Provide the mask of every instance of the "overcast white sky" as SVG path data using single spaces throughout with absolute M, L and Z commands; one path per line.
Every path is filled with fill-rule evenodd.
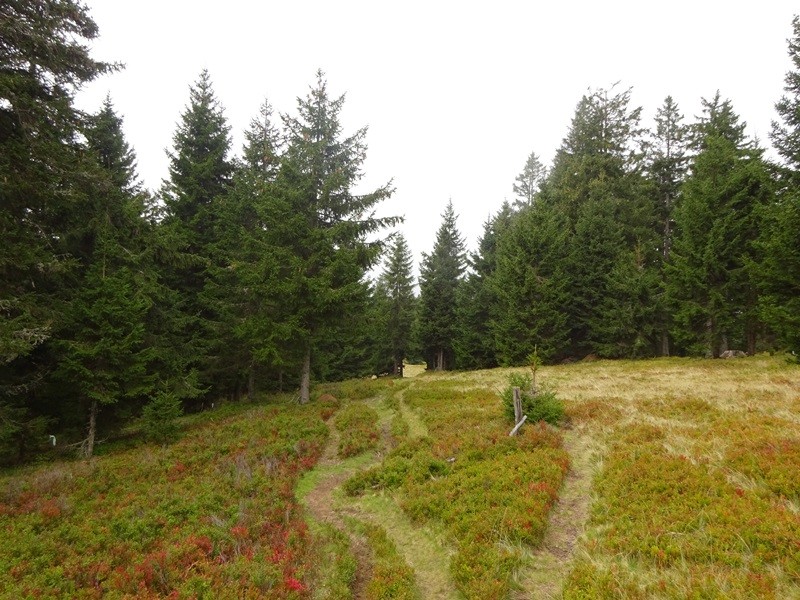
M 108 91 L 125 122 L 125 132 L 138 157 L 139 172 L 148 188 L 155 190 L 167 175 L 166 150 L 188 98 L 189 87 L 207 67 L 232 129 L 235 153 L 241 152 L 242 133 L 266 96 L 279 112 L 294 112 L 297 97 L 305 95 L 318 67 L 326 71 L 330 92 L 347 95 L 343 117 L 346 134 L 367 124 L 369 148 L 365 182 L 371 188 L 393 178 L 397 191 L 380 212 L 407 217 L 401 228 L 416 256 L 431 250 L 442 211 L 451 197 L 470 248 L 474 249 L 485 219 L 513 196 L 512 183 L 532 150 L 548 164 L 566 133 L 577 102 L 589 87 L 633 86 L 633 106 L 643 106 L 646 126 L 667 94 L 673 95 L 689 122 L 700 110 L 700 97 L 711 97 L 718 88 L 749 127 L 749 132 L 765 143 L 789 63 L 786 40 L 791 35 L 791 21 L 800 4 L 784 0 L 741 3 L 728 1 L 676 0 L 661 3 L 624 0 L 539 2 L 359 1 L 325 1 L 87 0 L 102 35 L 93 48 L 94 58 L 124 62 L 126 69 L 88 85 L 79 97 L 79 107 L 95 111 Z

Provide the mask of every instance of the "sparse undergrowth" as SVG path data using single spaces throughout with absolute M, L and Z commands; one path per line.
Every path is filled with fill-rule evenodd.
M 797 429 L 800 401 L 800 369 L 764 356 L 727 362 L 674 359 L 637 363 L 625 362 L 576 366 L 574 375 L 559 387 L 573 397 L 568 410 L 574 423 L 603 442 L 608 448 L 595 487 L 597 497 L 581 559 L 574 566 L 563 589 L 564 598 L 800 598 L 800 517 L 797 506 L 800 477 L 800 440 Z
M 382 464 L 358 474 L 345 484 L 345 491 L 353 495 L 380 488 L 398 491 L 402 508 L 417 524 L 432 522 L 444 526 L 456 550 L 449 566 L 457 586 L 467 598 L 504 598 L 510 593 L 513 572 L 520 564 L 520 556 L 513 546 L 520 543 L 535 545 L 541 541 L 549 513 L 569 464 L 558 433 L 544 425 L 526 426 L 518 437 L 510 439 L 497 396 L 490 388 L 481 387 L 465 391 L 459 384 L 427 378 L 425 384 L 408 388 L 405 401 L 420 414 L 430 433 L 430 437 L 407 440 L 392 451 Z
M 319 523 L 312 527 L 313 544 L 312 549 L 315 556 L 324 557 L 324 560 L 317 560 L 313 562 L 312 571 L 309 578 L 311 597 L 315 600 L 344 600 L 352 597 L 351 590 L 355 580 L 357 565 L 356 560 L 350 551 L 350 544 L 346 534 L 327 523 Z
M 395 546 L 387 536 L 383 528 L 376 525 L 348 517 L 348 526 L 365 538 L 370 549 L 373 561 L 372 576 L 365 589 L 365 600 L 420 600 L 420 595 L 415 582 L 414 572 L 400 555 Z
M 279 406 L 260 407 L 215 419 L 213 413 L 197 423 L 180 441 L 167 448 L 146 447 L 82 462 L 61 463 L 38 470 L 7 474 L 0 483 L 0 529 L 7 532 L 0 553 L 0 586 L 6 597 L 119 597 L 301 598 L 311 558 L 307 528 L 292 491 L 300 473 L 314 465 L 328 434 L 316 407 Z
M 377 432 L 375 409 L 398 443 L 381 464 L 357 474 L 345 484 L 346 494 L 363 495 L 379 489 L 384 503 L 397 501 L 411 522 L 444 532 L 453 552 L 447 569 L 466 598 L 507 598 L 513 591 L 514 572 L 526 563 L 520 546 L 538 546 L 569 464 L 559 431 L 543 424 L 527 425 L 512 439 L 496 392 L 508 370 L 470 373 L 430 374 L 409 383 L 384 379 L 320 385 L 321 398 L 305 408 L 290 404 L 227 408 L 180 419 L 182 437 L 170 447 L 109 448 L 106 457 L 7 472 L 0 480 L 0 530 L 7 532 L 0 550 L 0 589 L 9 597 L 347 598 L 351 596 L 356 564 L 345 535 L 323 524 L 309 533 L 294 494 L 299 475 L 314 465 L 327 438 L 328 417 L 367 440 Z M 560 594 L 565 598 L 800 598 L 800 368 L 765 356 L 727 362 L 679 359 L 585 363 L 541 369 L 564 400 L 573 435 L 592 442 L 599 463 L 590 522 Z M 370 597 L 405 597 L 416 577 L 391 544 L 393 531 L 361 523 L 355 527 L 375 554 L 387 557 L 368 584 Z M 346 462 L 352 468 L 376 460 L 367 453 Z
M 339 458 L 346 458 L 357 455 L 368 450 L 376 448 L 380 435 L 377 425 L 378 415 L 374 409 L 360 402 L 352 402 L 343 407 L 334 418 L 334 423 L 340 434 L 338 453 Z

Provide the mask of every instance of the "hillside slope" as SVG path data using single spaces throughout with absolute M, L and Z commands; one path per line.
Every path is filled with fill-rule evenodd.
M 538 424 L 525 425 L 520 436 L 512 439 L 497 396 L 510 370 L 425 374 L 412 380 L 355 381 L 319 386 L 315 396 L 326 396 L 304 408 L 277 397 L 257 405 L 235 405 L 183 419 L 181 437 L 167 448 L 138 445 L 87 461 L 58 462 L 7 472 L 0 477 L 0 596 L 4 598 L 352 598 L 415 598 L 727 598 L 800 598 L 800 369 L 777 358 L 759 357 L 727 361 L 669 359 L 635 362 L 602 361 L 543 368 L 539 374 L 566 401 L 569 423 L 559 431 Z

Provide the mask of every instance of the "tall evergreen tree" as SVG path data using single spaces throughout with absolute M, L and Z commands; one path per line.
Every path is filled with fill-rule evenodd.
M 207 70 L 203 70 L 195 84 L 190 87 L 190 103 L 182 114 L 178 127 L 173 137 L 173 150 L 168 152 L 170 177 L 165 186 L 164 197 L 169 221 L 178 221 L 186 231 L 188 247 L 195 252 L 202 252 L 214 237 L 214 204 L 227 191 L 234 168 L 228 157 L 231 143 L 229 128 L 222 109 L 213 91 L 210 76 Z
M 91 58 L 87 44 L 98 36 L 98 29 L 84 6 L 71 0 L 37 0 L 26 2 L 4 2 L 0 8 L 0 198 L 0 336 L 0 440 L 5 440 L 6 457 L 23 456 L 28 442 L 40 436 L 45 420 L 42 415 L 52 411 L 40 388 L 54 359 L 47 346 L 62 325 L 63 307 L 75 291 L 68 282 L 79 265 L 70 254 L 66 242 L 72 229 L 79 226 L 86 213 L 88 179 L 83 172 L 92 161 L 85 154 L 79 133 L 85 118 L 73 105 L 74 95 L 83 85 L 115 67 Z
M 160 226 L 162 239 L 169 239 L 175 252 L 170 268 L 166 272 L 166 283 L 174 290 L 183 322 L 181 346 L 192 359 L 192 368 L 200 372 L 205 387 L 225 385 L 230 387 L 231 383 L 224 365 L 225 358 L 212 348 L 220 317 L 214 305 L 213 290 L 207 289 L 214 258 L 213 247 L 220 234 L 219 214 L 223 198 L 230 186 L 234 166 L 227 156 L 231 143 L 228 124 L 213 90 L 209 73 L 204 69 L 195 84 L 191 87 L 189 104 L 183 113 L 173 139 L 173 150 L 168 152 L 170 177 L 164 186 L 163 193 L 166 215 Z
M 454 367 L 455 352 L 454 347 L 458 334 L 457 306 L 458 292 L 466 267 L 465 243 L 457 228 L 456 216 L 450 200 L 442 216 L 442 223 L 438 231 L 432 252 L 428 254 L 423 253 L 420 276 L 420 321 L 421 343 L 428 367 L 438 371 Z
M 366 158 L 365 127 L 348 137 L 343 137 L 340 118 L 345 96 L 331 99 L 323 73 L 318 71 L 316 84 L 305 98 L 298 98 L 298 116 L 284 116 L 284 124 L 287 131 L 287 149 L 277 183 L 279 191 L 271 205 L 266 225 L 275 254 L 280 257 L 276 285 L 290 311 L 285 317 L 293 326 L 293 345 L 300 359 L 300 402 L 309 401 L 312 361 L 312 354 L 322 348 L 322 343 L 346 331 L 347 317 L 366 305 L 368 289 L 364 282 L 366 270 L 378 260 L 385 242 L 380 238 L 370 237 L 399 222 L 398 218 L 376 218 L 373 212 L 377 204 L 390 196 L 393 191 L 390 183 L 364 194 L 356 194 L 354 188 L 363 175 L 362 167 Z
M 609 330 L 603 326 L 609 317 L 604 310 L 603 298 L 608 294 L 607 277 L 619 260 L 625 260 L 628 252 L 638 245 L 649 246 L 653 233 L 653 208 L 644 192 L 644 182 L 641 172 L 640 135 L 640 108 L 630 108 L 630 89 L 620 92 L 599 90 L 586 95 L 579 102 L 568 134 L 559 150 L 542 197 L 567 216 L 567 226 L 571 233 L 565 258 L 571 294 L 565 307 L 571 329 L 569 336 L 569 353 L 601 352 L 614 345 L 615 340 L 608 339 Z
M 488 281 L 495 300 L 490 309 L 490 329 L 499 364 L 508 365 L 526 364 L 529 355 L 536 349 L 541 357 L 549 361 L 565 356 L 567 352 L 569 327 L 566 308 L 569 297 L 569 278 L 565 269 L 569 226 L 566 215 L 555 207 L 539 201 L 532 206 L 524 208 L 511 219 L 508 227 L 497 240 L 496 268 Z
M 492 282 L 497 266 L 498 245 L 513 221 L 515 214 L 510 205 L 505 201 L 500 210 L 484 223 L 484 232 L 478 243 L 478 250 L 471 254 L 468 261 L 469 271 L 459 290 L 457 301 L 459 329 L 455 342 L 455 363 L 458 368 L 491 368 L 497 366 L 497 352 L 492 325 L 492 319 L 495 313 L 494 308 L 498 301 L 497 294 Z
M 135 166 L 135 156 L 124 138 L 121 119 L 115 113 L 108 97 L 98 114 L 92 117 L 85 132 L 88 148 L 97 160 L 100 169 L 93 177 L 94 183 L 87 195 L 90 199 L 82 227 L 70 233 L 71 253 L 81 264 L 74 281 L 76 293 L 64 309 L 64 324 L 55 345 L 59 351 L 59 363 L 54 374 L 60 393 L 65 395 L 63 404 L 74 407 L 76 414 L 88 414 L 88 426 L 84 449 L 85 456 L 92 456 L 100 408 L 114 405 L 128 414 L 130 409 L 123 401 L 142 402 L 153 390 L 155 380 L 148 368 L 152 353 L 146 342 L 146 320 L 151 304 L 152 272 L 145 261 L 144 232 L 148 225 L 143 218 L 144 196 L 139 193 Z
M 605 278 L 605 291 L 600 308 L 604 318 L 596 324 L 598 342 L 595 347 L 600 356 L 616 358 L 639 358 L 653 356 L 657 351 L 657 344 L 660 340 L 660 326 L 664 317 L 660 312 L 665 308 L 661 298 L 661 271 L 653 265 L 653 249 L 637 245 L 633 250 L 623 252 Z
M 718 92 L 711 100 L 703 100 L 704 113 L 695 130 L 695 144 L 697 152 L 675 213 L 676 233 L 667 274 L 668 291 L 675 310 L 675 337 L 687 351 L 717 356 L 730 345 L 743 346 L 750 352 L 754 352 L 758 328 L 756 313 L 757 290 L 746 265 L 755 258 L 754 244 L 758 230 L 758 207 L 769 201 L 772 193 L 770 178 L 758 148 L 744 134 L 745 124 L 740 122 L 729 101 L 721 99 Z
M 793 33 L 788 42 L 789 54 L 793 69 L 786 73 L 784 89 L 785 95 L 775 104 L 779 119 L 773 122 L 770 137 L 775 148 L 783 160 L 783 169 L 779 182 L 779 193 L 776 201 L 765 206 L 765 216 L 760 245 L 764 258 L 757 267 L 758 278 L 763 292 L 762 303 L 762 314 L 783 345 L 800 355 L 800 173 L 800 17 L 795 16 L 792 22 Z
M 683 117 L 671 96 L 667 96 L 655 117 L 655 130 L 651 134 L 647 157 L 647 170 L 653 189 L 657 217 L 662 232 L 660 247 L 663 262 L 669 261 L 674 229 L 674 207 L 680 193 L 681 186 L 685 178 L 688 166 L 688 141 L 689 128 L 682 123 Z M 654 299 L 655 309 L 653 316 L 660 331 L 659 354 L 666 356 L 670 354 L 669 335 L 669 318 L 663 292 L 659 290 L 658 296 Z M 637 272 L 647 275 L 646 273 L 637 266 Z M 664 288 L 662 276 L 660 287 Z M 658 270 L 664 270 L 662 265 Z M 635 262 L 639 264 L 638 257 Z
M 683 117 L 672 97 L 667 96 L 655 116 L 655 131 L 652 132 L 647 157 L 647 166 L 648 174 L 654 184 L 658 215 L 662 230 L 661 250 L 664 260 L 668 260 L 671 246 L 673 225 L 672 220 L 672 212 L 688 168 L 688 127 L 682 123 Z
M 409 351 L 415 310 L 414 279 L 412 271 L 413 263 L 411 252 L 405 239 L 401 234 L 397 234 L 385 262 L 384 268 L 379 278 L 376 292 L 380 299 L 381 321 L 383 325 L 381 333 L 385 338 L 393 374 L 403 377 L 403 362 Z
M 263 378 L 279 378 L 284 361 L 280 340 L 289 335 L 289 330 L 280 319 L 280 299 L 273 291 L 276 266 L 266 227 L 272 198 L 276 194 L 275 183 L 281 159 L 281 132 L 274 122 L 271 105 L 266 99 L 245 133 L 244 160 L 234 175 L 232 184 L 226 193 L 217 200 L 215 238 L 209 249 L 210 262 L 203 295 L 215 317 L 210 326 L 210 355 L 215 358 L 212 372 L 218 381 L 225 381 L 228 393 L 237 399 L 246 385 L 248 398 L 253 398 L 257 373 Z
M 115 188 L 130 196 L 140 192 L 141 186 L 136 170 L 136 157 L 134 152 L 127 143 L 122 130 L 122 120 L 115 111 L 109 94 L 104 101 L 100 110 L 97 114 L 90 116 L 88 126 L 85 130 L 88 146 L 96 155 L 97 160 L 110 178 Z

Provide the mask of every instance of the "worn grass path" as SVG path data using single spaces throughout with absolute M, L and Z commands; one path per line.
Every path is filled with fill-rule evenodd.
M 560 598 L 564 579 L 569 572 L 576 547 L 589 519 L 592 483 L 595 471 L 597 454 L 591 439 L 583 430 L 565 430 L 564 435 L 564 447 L 570 457 L 570 468 L 562 485 L 557 503 L 551 511 L 542 546 L 530 554 L 526 566 L 519 572 L 518 579 L 521 589 L 513 595 L 516 600 L 547 600 Z
M 356 508 L 361 518 L 383 527 L 401 554 L 414 571 L 422 598 L 450 600 L 464 598 L 457 591 L 449 570 L 450 554 L 442 535 L 427 527 L 421 528 L 411 522 L 391 495 L 384 492 L 369 494 L 357 499 L 345 499 L 342 494 L 341 500 Z M 408 426 L 408 435 L 411 439 L 426 436 L 428 432 L 422 420 L 404 401 L 404 389 L 395 394 L 399 409 L 399 414 Z M 394 416 L 394 411 L 384 409 L 379 411 L 382 421 L 386 422 Z
M 322 457 L 316 467 L 305 476 L 298 487 L 298 495 L 315 520 L 330 524 L 348 535 L 352 552 L 358 564 L 352 598 L 361 599 L 372 574 L 372 556 L 368 545 L 364 539 L 347 526 L 345 516 L 381 526 L 414 572 L 420 596 L 426 599 L 458 600 L 464 597 L 456 588 L 449 569 L 451 551 L 443 534 L 430 527 L 419 527 L 406 516 L 391 493 L 382 491 L 355 498 L 346 497 L 341 488 L 344 482 L 357 472 L 377 465 L 391 447 L 390 424 L 397 414 L 408 426 L 407 436 L 412 439 L 427 436 L 428 431 L 423 420 L 404 400 L 404 389 L 387 391 L 393 396 L 395 409 L 389 408 L 381 396 L 364 401 L 379 413 L 378 425 L 382 431 L 381 446 L 377 450 L 344 460 L 337 457 L 339 434 L 330 420 L 331 435 Z M 516 600 L 546 600 L 560 597 L 563 582 L 569 571 L 574 553 L 588 520 L 592 485 L 599 450 L 586 430 L 581 427 L 564 431 L 564 445 L 570 457 L 571 465 L 550 518 L 542 546 L 535 550 L 522 550 L 527 559 L 515 578 L 520 588 L 511 595 Z
M 368 545 L 362 537 L 355 534 L 346 527 L 341 512 L 333 507 L 333 495 L 335 490 L 365 464 L 362 456 L 343 461 L 337 455 L 339 435 L 335 427 L 329 424 L 331 433 L 321 458 L 314 469 L 306 474 L 298 485 L 297 495 L 315 521 L 332 525 L 337 529 L 346 533 L 350 541 L 350 549 L 356 561 L 356 569 L 352 592 L 354 598 L 364 598 L 366 586 L 372 575 L 372 555 Z
M 297 494 L 314 520 L 329 524 L 349 535 L 351 551 L 357 562 L 356 575 L 352 591 L 354 599 L 364 598 L 366 587 L 372 575 L 372 555 L 366 540 L 347 526 L 345 517 L 351 517 L 377 525 L 383 528 L 400 553 L 414 571 L 421 598 L 428 599 L 458 600 L 462 597 L 456 590 L 449 571 L 449 553 L 442 536 L 430 529 L 417 527 L 404 514 L 393 497 L 384 493 L 370 494 L 356 499 L 346 497 L 341 489 L 342 484 L 355 473 L 379 463 L 391 445 L 390 422 L 397 412 L 386 407 L 381 396 L 365 401 L 378 412 L 381 432 L 381 446 L 378 450 L 343 460 L 337 456 L 339 436 L 331 420 L 329 424 L 331 434 L 322 456 L 316 467 L 305 475 L 299 484 Z M 403 390 L 388 392 L 397 395 L 401 416 L 408 425 L 411 438 L 428 434 L 423 422 L 402 400 Z

